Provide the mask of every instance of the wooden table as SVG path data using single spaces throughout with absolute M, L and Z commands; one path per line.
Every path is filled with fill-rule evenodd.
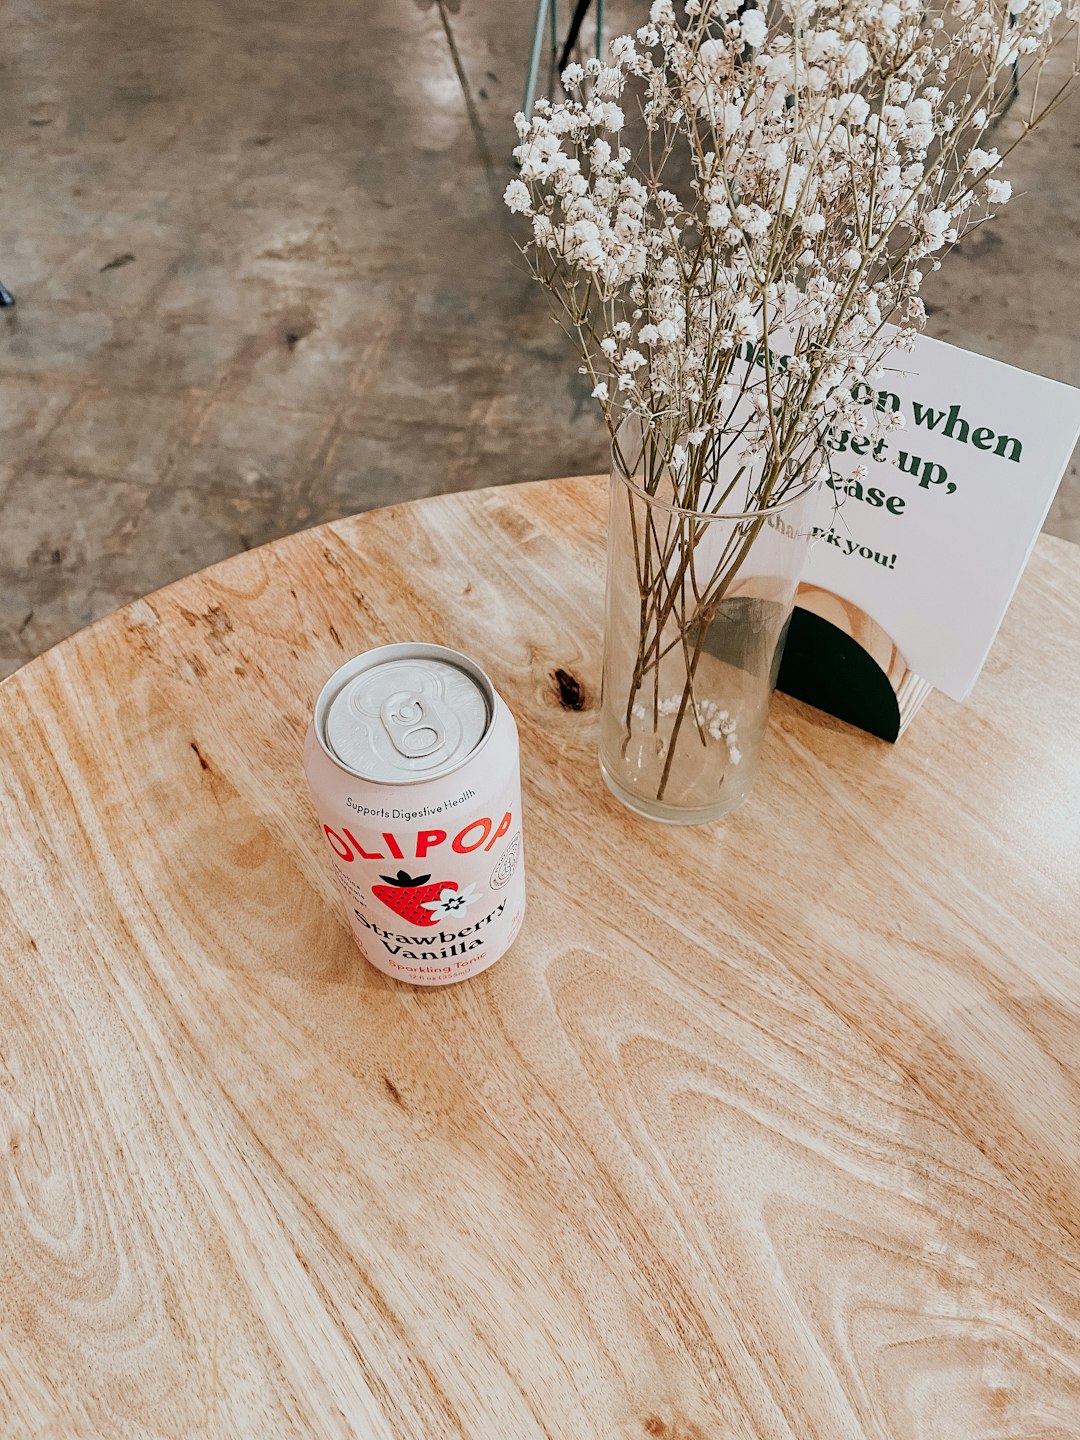
M 231 560 L 117 613 L 32 663 L 0 688 L 5 762 L 0 801 L 4 904 L 0 982 L 0 1431 L 5 1440 L 132 1437 L 654 1440 L 1076 1440 L 1080 1429 L 1080 551 L 1042 538 L 975 696 L 962 708 L 935 696 L 894 748 L 779 696 L 755 798 L 717 827 L 673 831 L 634 819 L 607 794 L 595 764 L 605 489 L 600 481 L 574 480 L 439 498 L 331 524 Z M 360 961 L 336 908 L 335 885 L 301 774 L 301 739 L 322 680 L 345 658 L 371 645 L 417 636 L 482 658 L 521 726 L 531 911 L 511 956 L 465 986 L 422 992 L 383 978 Z M 555 670 L 582 681 L 585 709 L 563 708 Z

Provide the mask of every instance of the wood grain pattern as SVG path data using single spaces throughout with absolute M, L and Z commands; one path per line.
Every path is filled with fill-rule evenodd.
M 1080 814 L 1080 554 L 1043 538 L 982 680 L 963 709 L 935 694 L 896 748 L 778 696 L 756 796 L 719 826 L 685 831 L 649 826 L 617 807 L 595 766 L 605 482 L 578 480 L 444 497 L 340 522 L 239 557 L 121 611 L 29 665 L 0 688 L 2 899 L 0 997 L 0 1429 L 3 1438 L 230 1437 L 391 1440 L 1075 1440 L 1080 1433 Z M 527 925 L 508 958 L 466 985 L 423 993 L 383 978 L 360 960 L 346 931 L 300 769 L 301 739 L 319 686 L 342 659 L 368 646 L 421 636 L 481 657 L 521 727 L 530 903 Z M 563 705 L 567 675 L 580 682 L 585 708 Z

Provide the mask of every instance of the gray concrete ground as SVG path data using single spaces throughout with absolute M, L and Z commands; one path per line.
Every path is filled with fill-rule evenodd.
M 0 312 L 0 675 L 116 605 L 238 550 L 333 516 L 438 491 L 603 468 L 605 438 L 564 343 L 516 258 L 500 201 L 534 9 L 531 0 L 303 0 L 138 0 L 54 0 L 45 11 L 30 0 L 8 0 L 0 62 L 0 277 L 19 298 L 16 309 Z M 1011 170 L 1021 197 L 950 262 L 931 291 L 931 333 L 1069 381 L 1080 353 L 1080 95 Z M 1049 527 L 1080 541 L 1080 485 L 1074 465 Z M 612 33 L 645 12 L 645 0 L 609 5 Z

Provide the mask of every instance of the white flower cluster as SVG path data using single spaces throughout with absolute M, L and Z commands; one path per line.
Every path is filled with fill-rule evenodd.
M 726 745 L 730 762 L 736 766 L 741 762 L 742 756 L 737 739 L 737 723 L 727 709 L 721 708 L 714 700 L 694 698 L 691 702 L 700 734 Z M 683 706 L 683 696 L 673 695 L 658 701 L 656 708 L 657 717 L 675 717 Z M 651 720 L 651 712 L 641 702 L 635 702 L 631 708 L 631 716 L 640 721 Z
M 565 71 L 565 102 L 538 101 L 533 116 L 517 115 L 519 176 L 506 188 L 506 204 L 532 222 L 525 249 L 536 275 L 553 292 L 613 434 L 628 411 L 637 414 L 686 485 L 698 484 L 720 451 L 754 462 L 774 497 L 776 476 L 815 473 L 829 428 L 842 424 L 861 434 L 871 422 L 860 394 L 879 376 L 887 323 L 897 327 L 900 348 L 909 343 L 926 317 L 918 289 L 940 252 L 1012 195 L 996 150 L 984 147 L 988 128 L 1004 100 L 1008 67 L 1021 56 L 1037 65 L 1077 15 L 1062 16 L 1061 0 L 785 0 L 739 13 L 738 0 L 687 0 L 680 21 L 670 0 L 655 0 L 647 25 L 610 43 L 609 58 Z M 636 104 L 645 140 L 634 153 L 625 141 L 629 104 Z

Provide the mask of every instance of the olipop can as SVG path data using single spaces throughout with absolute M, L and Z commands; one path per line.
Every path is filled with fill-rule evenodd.
M 464 655 L 437 645 L 396 644 L 370 651 L 344 664 L 323 687 L 305 743 L 305 771 L 358 946 L 370 963 L 384 974 L 418 985 L 446 985 L 474 976 L 503 956 L 520 929 L 525 909 L 518 743 L 515 720 L 480 667 Z

